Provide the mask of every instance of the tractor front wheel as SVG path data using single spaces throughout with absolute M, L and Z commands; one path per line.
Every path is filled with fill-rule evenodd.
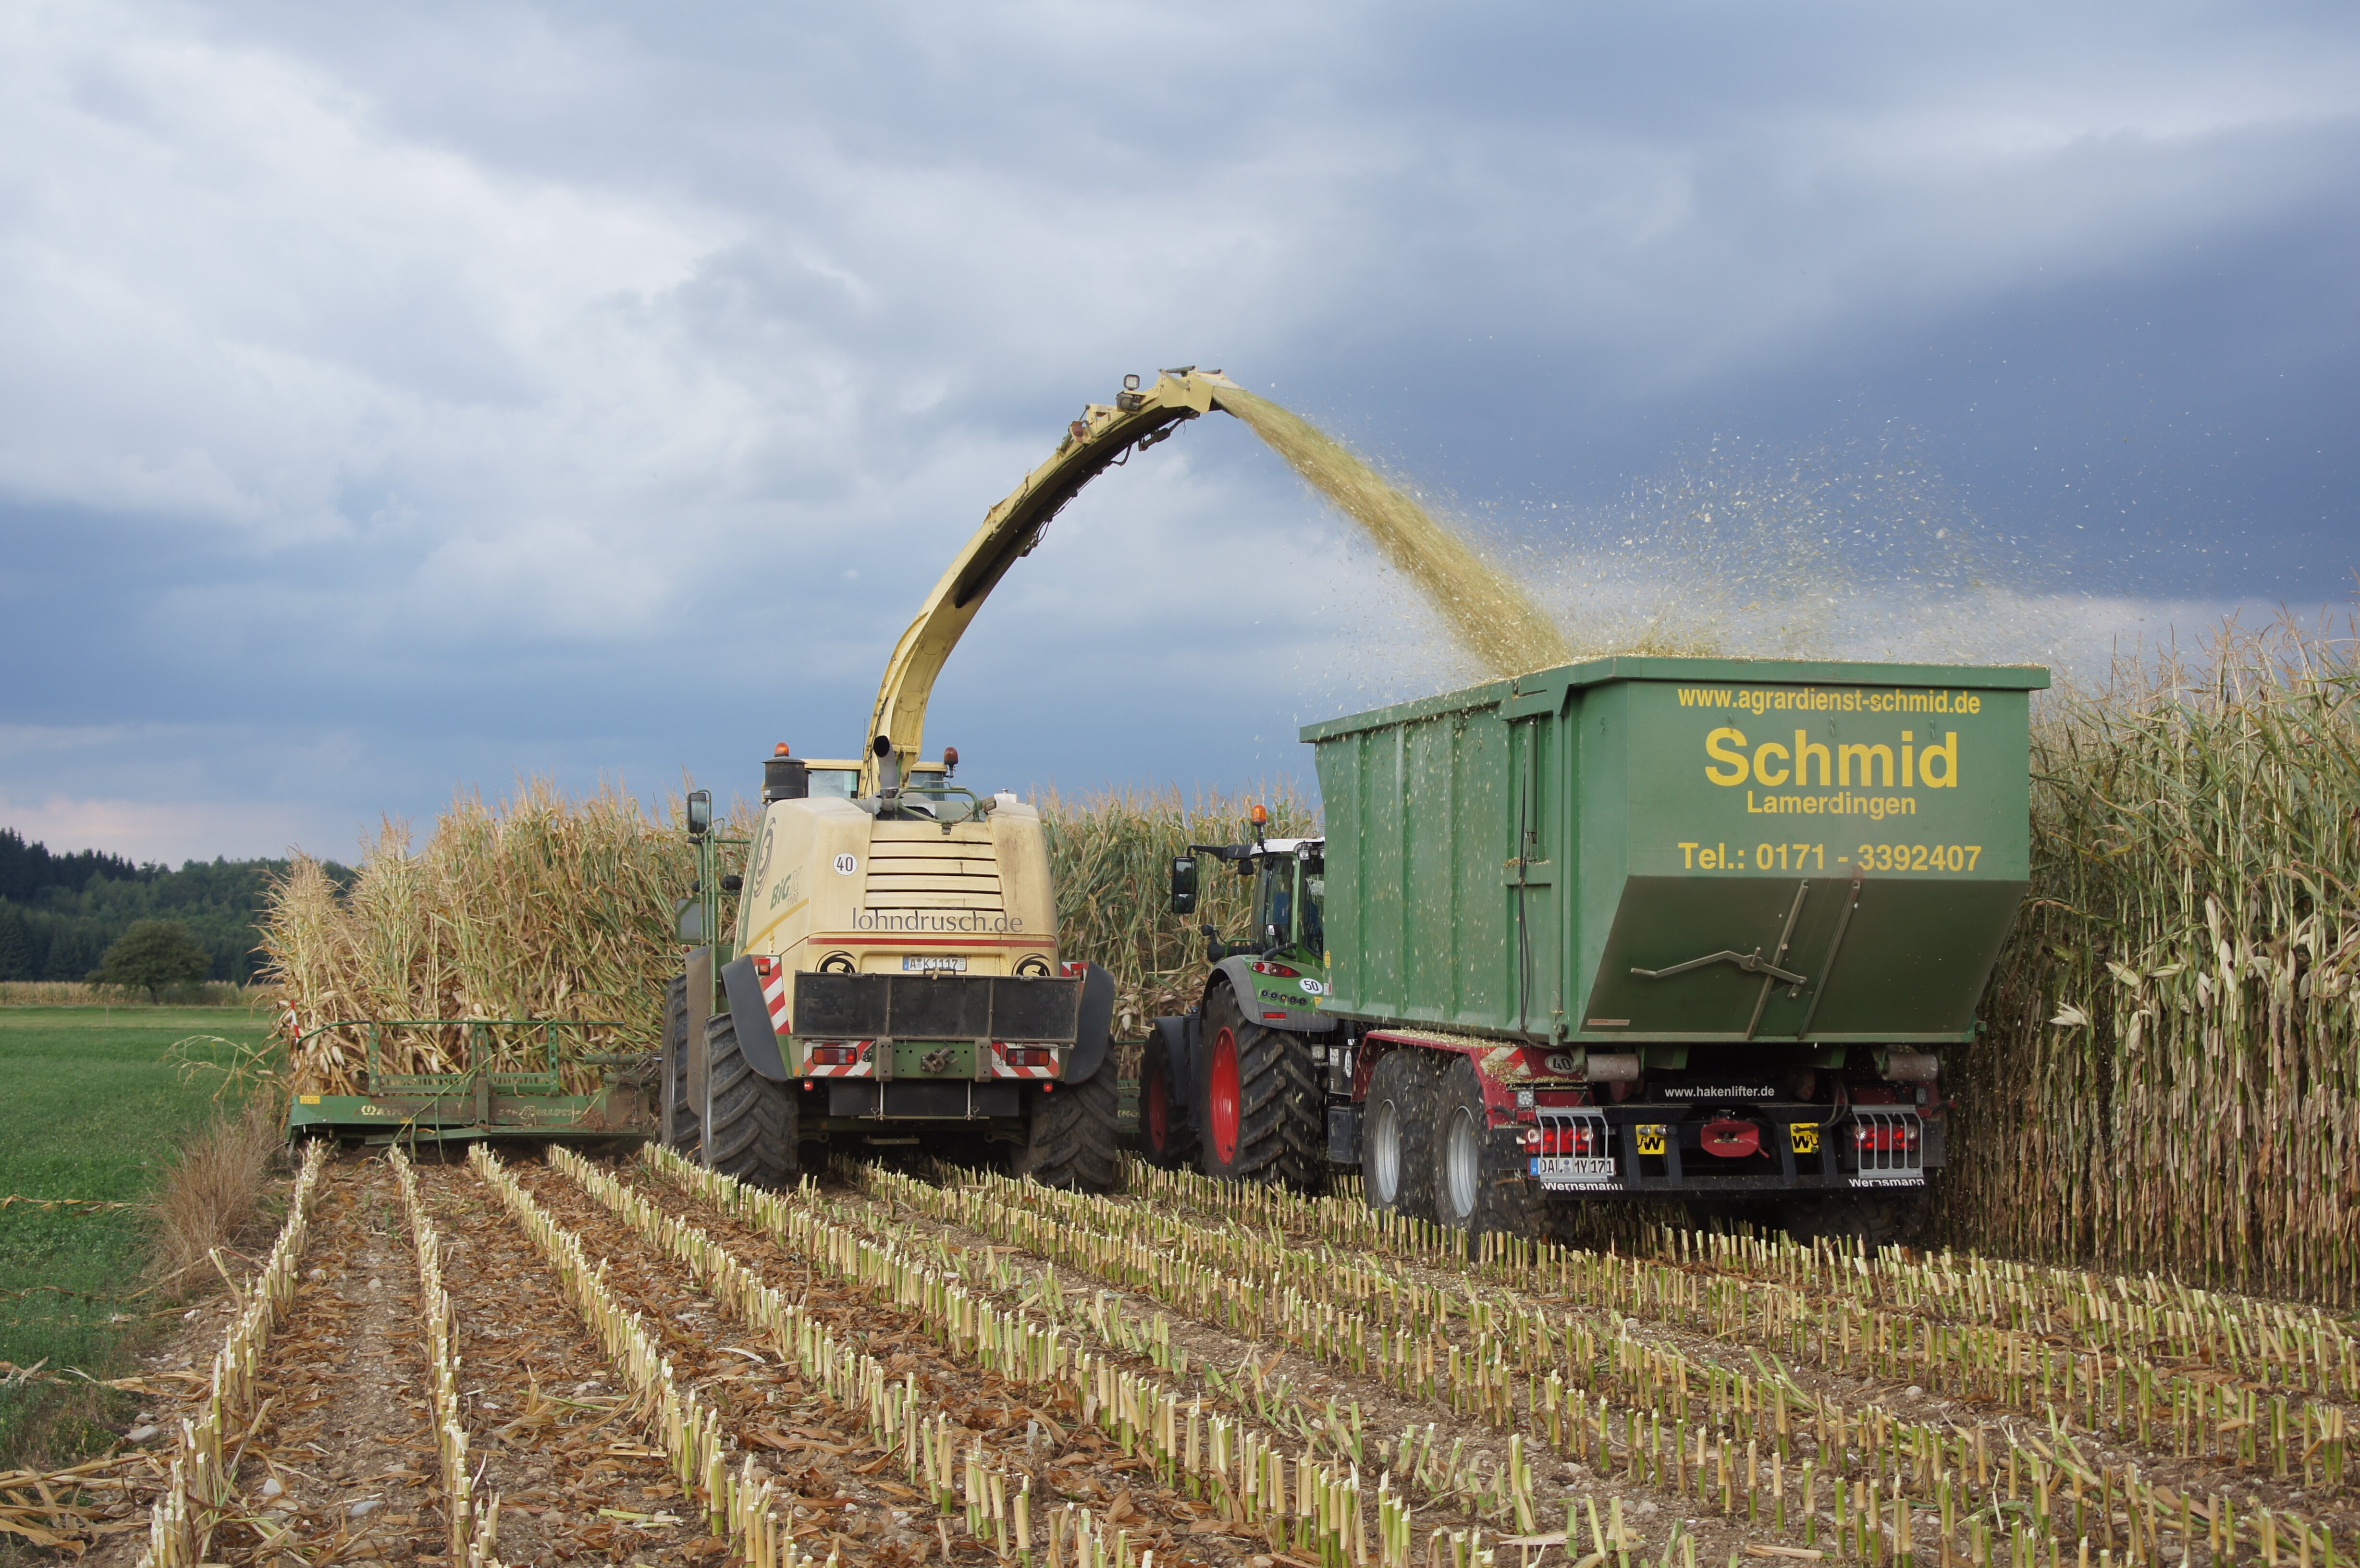
M 661 1140 L 667 1148 L 694 1157 L 703 1137 L 698 1110 L 689 1094 L 689 1015 L 686 975 L 674 978 L 667 986 L 662 1058 Z
M 1326 1186 L 1325 1105 L 1319 1077 L 1304 1037 L 1248 1023 L 1230 986 L 1218 982 L 1207 998 L 1204 1018 L 1205 1041 L 1196 1103 L 1204 1112 L 1198 1133 L 1198 1164 L 1205 1175 L 1224 1179 L 1279 1181 L 1306 1192 L 1321 1192 Z
M 706 1027 L 707 1094 L 704 1131 L 705 1163 L 712 1169 L 759 1185 L 790 1187 L 798 1177 L 799 1106 L 791 1086 L 769 1081 L 754 1072 L 742 1054 L 730 1014 L 714 1014 Z

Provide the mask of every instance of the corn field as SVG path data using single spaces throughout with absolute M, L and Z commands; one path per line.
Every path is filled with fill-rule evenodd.
M 1983 1009 L 1989 1027 L 1950 1089 L 1961 1104 L 1960 1158 L 1938 1199 L 1954 1240 L 1981 1248 L 2349 1303 L 2360 1298 L 2360 1050 L 2352 989 L 2360 957 L 2360 678 L 2353 647 L 2284 626 L 2254 635 L 2229 631 L 2198 666 L 2174 660 L 2122 669 L 2103 691 L 2055 694 L 2036 718 L 2033 887 Z
M 363 857 L 349 892 L 340 892 L 317 860 L 299 856 L 271 893 L 261 934 L 270 1006 L 291 1035 L 351 1019 L 609 1019 L 620 1023 L 599 1048 L 654 1050 L 661 1029 L 656 1015 L 666 980 L 678 970 L 672 909 L 694 878 L 694 855 L 683 831 L 650 816 L 636 799 L 612 788 L 576 801 L 537 781 L 495 809 L 475 795 L 461 796 L 416 850 L 407 826 L 388 822 Z M 302 1093 L 355 1093 L 366 1066 L 364 1031 L 342 1029 L 313 1038 L 292 1066 L 292 1088 Z M 387 1029 L 380 1043 L 382 1072 L 426 1073 L 462 1071 L 467 1064 L 465 1029 Z M 476 1065 L 508 1068 L 530 1063 L 534 1030 L 491 1034 L 492 1057 Z

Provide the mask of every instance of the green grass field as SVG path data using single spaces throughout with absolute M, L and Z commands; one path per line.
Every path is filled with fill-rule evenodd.
M 220 1109 L 204 1085 L 184 1085 L 163 1054 L 174 1041 L 196 1033 L 259 1041 L 267 1031 L 261 1020 L 226 1008 L 0 1007 L 0 1195 L 139 1202 L 150 1196 L 174 1148 Z M 19 1203 L 0 1207 L 0 1360 L 18 1367 L 76 1367 L 96 1377 L 124 1375 L 136 1347 L 166 1309 L 153 1295 L 143 1295 L 150 1241 L 148 1221 L 139 1209 L 42 1209 Z M 104 1437 L 87 1423 L 102 1406 L 57 1383 L 36 1382 L 0 1387 L 0 1470 L 30 1457 L 60 1458 Z

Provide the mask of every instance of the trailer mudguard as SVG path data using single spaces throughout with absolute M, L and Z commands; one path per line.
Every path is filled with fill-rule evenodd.
M 722 979 L 740 1051 L 748 1065 L 759 1074 L 773 1082 L 785 1082 L 790 1078 L 752 956 L 738 957 L 722 969 Z
M 1109 1053 L 1116 991 L 1115 981 L 1110 973 L 1093 963 L 1086 965 L 1076 1038 L 1061 1081 L 1068 1083 L 1087 1081 L 1099 1071 Z
M 1338 1019 L 1317 1010 L 1327 989 L 1318 976 L 1307 974 L 1293 978 L 1257 974 L 1251 965 L 1259 960 L 1249 954 L 1225 958 L 1214 969 L 1215 981 L 1228 981 L 1248 1021 L 1267 1029 L 1303 1033 L 1328 1033 L 1337 1029 Z

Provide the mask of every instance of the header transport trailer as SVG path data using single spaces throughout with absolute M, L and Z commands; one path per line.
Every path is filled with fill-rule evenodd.
M 1896 1236 L 1945 1153 L 1944 1052 L 1974 1038 L 1974 1010 L 2029 877 L 2028 700 L 2049 681 L 2042 669 L 1617 657 L 1588 661 L 1306 727 L 1323 793 L 1327 837 L 1198 847 L 1174 866 L 1175 912 L 1193 909 L 1199 851 L 1258 880 L 1255 931 L 1233 942 L 1205 927 L 1217 965 L 1202 1004 L 1185 1018 L 1158 1019 L 1142 1070 L 1142 1142 L 1166 1164 L 1192 1156 L 1209 1173 L 1317 1185 L 1330 1169 L 1359 1170 L 1371 1204 L 1457 1226 L 1543 1235 L 1577 1202 L 1655 1196 L 1763 1213 L 1797 1233 Z

